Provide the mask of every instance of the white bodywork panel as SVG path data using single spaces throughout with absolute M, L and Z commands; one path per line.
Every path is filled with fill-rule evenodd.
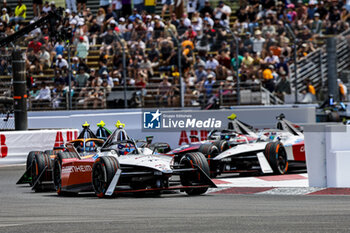
M 112 156 L 116 158 L 121 166 L 126 165 L 135 166 L 146 167 L 154 169 L 160 171 L 164 173 L 172 173 L 172 170 L 170 166 L 173 159 L 173 157 L 172 156 L 156 154 L 132 154 L 122 155 L 118 156 L 117 154 L 108 152 L 103 152 L 99 155 L 102 156 Z
M 264 152 L 259 152 L 258 154 L 257 152 L 257 157 L 259 161 L 261 169 L 263 173 L 273 173 L 273 171 L 266 158 L 264 154 L 262 153 Z
M 255 154 L 259 152 L 264 152 L 265 148 L 266 145 L 270 142 L 277 141 L 277 138 L 279 138 L 281 143 L 282 143 L 286 150 L 287 156 L 288 161 L 293 161 L 294 159 L 292 146 L 297 143 L 299 143 L 304 140 L 304 136 L 302 135 L 296 136 L 288 132 L 277 131 L 277 133 L 275 136 L 275 140 L 270 140 L 262 142 L 258 142 L 247 144 L 240 144 L 225 151 L 220 154 L 213 159 L 216 160 L 220 160 L 228 157 L 250 152 L 253 154 Z

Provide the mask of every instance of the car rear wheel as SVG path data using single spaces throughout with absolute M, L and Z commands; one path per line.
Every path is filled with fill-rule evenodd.
M 188 153 L 184 156 L 182 158 L 180 161 L 180 166 L 181 164 L 183 168 L 197 168 L 197 166 L 201 168 L 208 176 L 210 175 L 209 166 L 205 157 L 201 152 L 191 152 L 193 153 Z M 180 175 L 181 184 L 184 186 L 191 186 L 204 185 L 206 180 L 204 176 L 199 171 L 195 169 L 194 171 L 189 171 L 185 172 Z M 185 192 L 189 195 L 200 195 L 205 193 L 208 189 L 208 187 L 204 187 L 204 188 L 185 189 Z
M 279 174 L 281 175 L 286 173 L 288 169 L 288 165 L 287 154 L 285 149 L 281 142 L 271 142 L 266 145 L 264 153 L 272 169 L 275 174 Z
M 113 178 L 119 167 L 119 163 L 117 159 L 115 157 L 109 156 L 104 156 L 96 159 L 92 169 L 92 182 L 95 193 L 99 198 L 105 197 L 105 194 Z
M 212 144 L 202 144 L 199 148 L 199 150 L 198 151 L 202 153 L 207 159 L 207 162 L 210 169 L 210 176 L 214 178 L 215 177 L 217 176 L 217 166 L 212 159 L 216 157 L 220 152 L 217 146 Z
M 61 179 L 62 163 L 63 159 L 73 158 L 77 158 L 79 157 L 74 154 L 69 152 L 58 152 L 53 164 L 53 178 L 54 184 L 56 191 L 59 196 L 67 196 L 73 194 L 70 192 L 66 192 L 61 190 Z
M 227 141 L 223 140 L 216 140 L 218 141 L 214 141 L 213 144 L 214 145 L 219 149 L 219 153 L 221 153 L 229 149 L 229 145 Z
M 34 159 L 33 159 L 31 171 L 32 175 L 32 185 L 37 184 L 32 189 L 36 192 L 47 191 L 52 189 L 52 187 L 48 188 L 46 188 L 50 186 L 46 186 L 42 184 L 45 181 L 52 181 L 52 162 L 49 156 L 43 152 L 37 152 L 39 153 L 35 153 Z M 40 176 L 43 171 L 45 172 Z
M 29 153 L 27 157 L 26 164 L 26 172 L 29 168 L 30 169 L 28 173 L 30 174 L 28 174 L 30 178 L 33 178 L 33 176 L 31 167 L 33 163 L 34 157 L 35 159 L 35 154 L 40 153 L 42 152 L 40 151 L 33 151 L 29 152 Z M 33 179 L 32 179 L 30 183 L 31 187 L 33 184 Z

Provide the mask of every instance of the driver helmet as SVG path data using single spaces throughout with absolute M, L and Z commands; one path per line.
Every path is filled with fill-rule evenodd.
M 131 152 L 134 150 L 130 147 L 131 146 L 127 144 L 125 145 L 119 144 L 118 146 L 118 150 L 120 155 L 126 155 Z
M 96 151 L 96 147 L 95 142 L 91 141 L 87 142 L 86 141 L 85 147 L 85 151 L 88 152 L 94 152 Z

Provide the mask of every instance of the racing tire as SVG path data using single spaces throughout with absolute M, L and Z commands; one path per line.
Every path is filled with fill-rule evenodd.
M 221 153 L 229 149 L 230 148 L 228 142 L 224 140 L 217 140 L 213 142 L 213 145 L 217 147 L 219 151 L 219 153 Z
M 198 151 L 202 153 L 207 159 L 207 163 L 208 163 L 210 170 L 210 177 L 215 178 L 217 175 L 217 167 L 216 165 L 211 159 L 215 158 L 220 152 L 220 151 L 216 145 L 212 144 L 203 144 L 199 147 Z M 226 141 L 227 147 L 228 145 Z
M 265 149 L 264 154 L 270 165 L 275 175 L 276 174 L 282 175 L 286 173 L 288 169 L 288 165 L 287 154 L 285 149 L 281 142 L 271 142 L 266 145 Z
M 29 176 L 31 180 L 30 182 L 30 186 L 34 185 L 33 184 L 33 178 L 32 180 L 33 176 L 31 166 L 32 166 L 35 155 L 36 154 L 42 152 L 40 151 L 30 151 L 27 157 L 26 164 L 26 171 L 28 171 L 28 176 Z
M 39 179 L 38 183 L 32 189 L 36 192 L 41 192 L 51 190 L 51 188 L 46 188 L 46 186 L 41 184 L 44 181 L 52 181 L 52 162 L 50 156 L 43 152 L 39 152 L 37 153 L 36 153 L 33 160 L 31 172 L 32 174 L 32 185 L 34 185 L 37 181 Z M 43 171 L 44 171 L 43 176 L 39 177 L 40 175 Z M 47 168 L 44 172 L 45 167 Z
M 56 157 L 53 163 L 53 178 L 54 186 L 58 195 L 61 196 L 69 196 L 73 194 L 72 192 L 66 192 L 61 190 L 61 177 L 62 163 L 63 159 L 73 158 L 77 158 L 79 157 L 74 154 L 69 152 L 65 152 L 59 151 L 61 152 L 58 152 Z
M 54 150 L 47 150 L 43 151 L 48 155 L 51 156 L 52 155 L 56 155 L 57 156 L 59 152 L 60 152 L 62 151 Z
M 35 155 L 36 154 L 42 152 L 40 151 L 30 151 L 27 157 L 26 164 L 26 169 L 28 170 L 32 165 Z
M 180 161 L 180 166 L 181 164 L 183 168 L 193 168 L 200 167 L 209 177 L 210 173 L 209 166 L 206 157 L 200 152 L 191 152 L 193 153 L 188 153 L 183 156 Z M 183 172 L 180 176 L 181 184 L 184 186 L 190 186 L 201 185 L 206 184 L 206 181 L 202 174 L 197 170 L 193 170 L 195 171 L 191 171 Z M 208 189 L 208 187 L 203 188 L 184 189 L 186 193 L 191 196 L 204 194 Z
M 92 174 L 92 183 L 96 196 L 101 198 L 105 197 L 105 194 L 115 174 L 120 166 L 118 161 L 115 157 L 109 156 L 103 156 L 98 158 L 97 158 L 94 164 L 93 163 Z

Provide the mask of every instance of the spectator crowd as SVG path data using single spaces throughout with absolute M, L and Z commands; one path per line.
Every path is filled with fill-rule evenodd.
M 282 100 L 286 94 L 291 94 L 289 65 L 293 62 L 293 50 L 296 49 L 298 59 L 306 56 L 319 46 L 319 36 L 327 34 L 338 34 L 349 29 L 350 15 L 350 2 L 343 0 L 329 0 L 325 1 L 307 0 L 266 1 L 257 0 L 239 1 L 239 8 L 234 11 L 229 1 L 188 0 L 182 2 L 180 10 L 175 0 L 162 0 L 162 10 L 160 15 L 155 14 L 156 0 L 100 0 L 100 6 L 95 15 L 86 5 L 86 0 L 66 0 L 66 8 L 60 24 L 62 28 L 72 28 L 71 51 L 71 62 L 67 54 L 68 46 L 65 41 L 54 41 L 47 25 L 35 29 L 19 42 L 26 47 L 26 64 L 29 92 L 32 100 L 56 108 L 62 107 L 63 101 L 68 95 L 68 85 L 72 87 L 72 95 L 78 107 L 106 108 L 105 98 L 112 90 L 122 88 L 125 80 L 127 86 L 134 89 L 137 95 L 143 96 L 150 95 L 157 105 L 166 106 L 178 106 L 180 101 L 180 74 L 184 81 L 185 102 L 188 106 L 206 103 L 219 95 L 234 95 L 238 77 L 243 88 L 252 89 L 262 86 Z M 42 2 L 42 0 L 33 0 L 33 5 L 27 7 L 19 0 L 15 9 L 11 9 L 4 0 L 1 9 L 0 36 L 5 37 L 11 35 L 25 26 L 43 17 L 56 8 L 55 2 Z M 305 89 L 299 91 L 314 96 L 306 101 L 314 101 L 317 93 L 309 80 L 305 80 Z M 9 61 L 0 56 L 0 75 L 7 75 L 11 72 Z M 124 78 L 122 52 L 124 48 L 126 52 L 126 76 Z M 29 20 L 26 16 L 28 7 L 33 7 L 34 18 Z M 92 53 L 98 54 L 96 67 L 90 59 Z M 52 81 L 40 81 L 48 74 L 53 75 Z M 296 38 L 296 47 L 293 46 L 293 35 L 287 30 L 289 26 Z M 238 49 L 231 33 L 238 37 Z M 69 84 L 69 69 L 72 75 Z M 6 48 L 1 48 L 4 55 Z

